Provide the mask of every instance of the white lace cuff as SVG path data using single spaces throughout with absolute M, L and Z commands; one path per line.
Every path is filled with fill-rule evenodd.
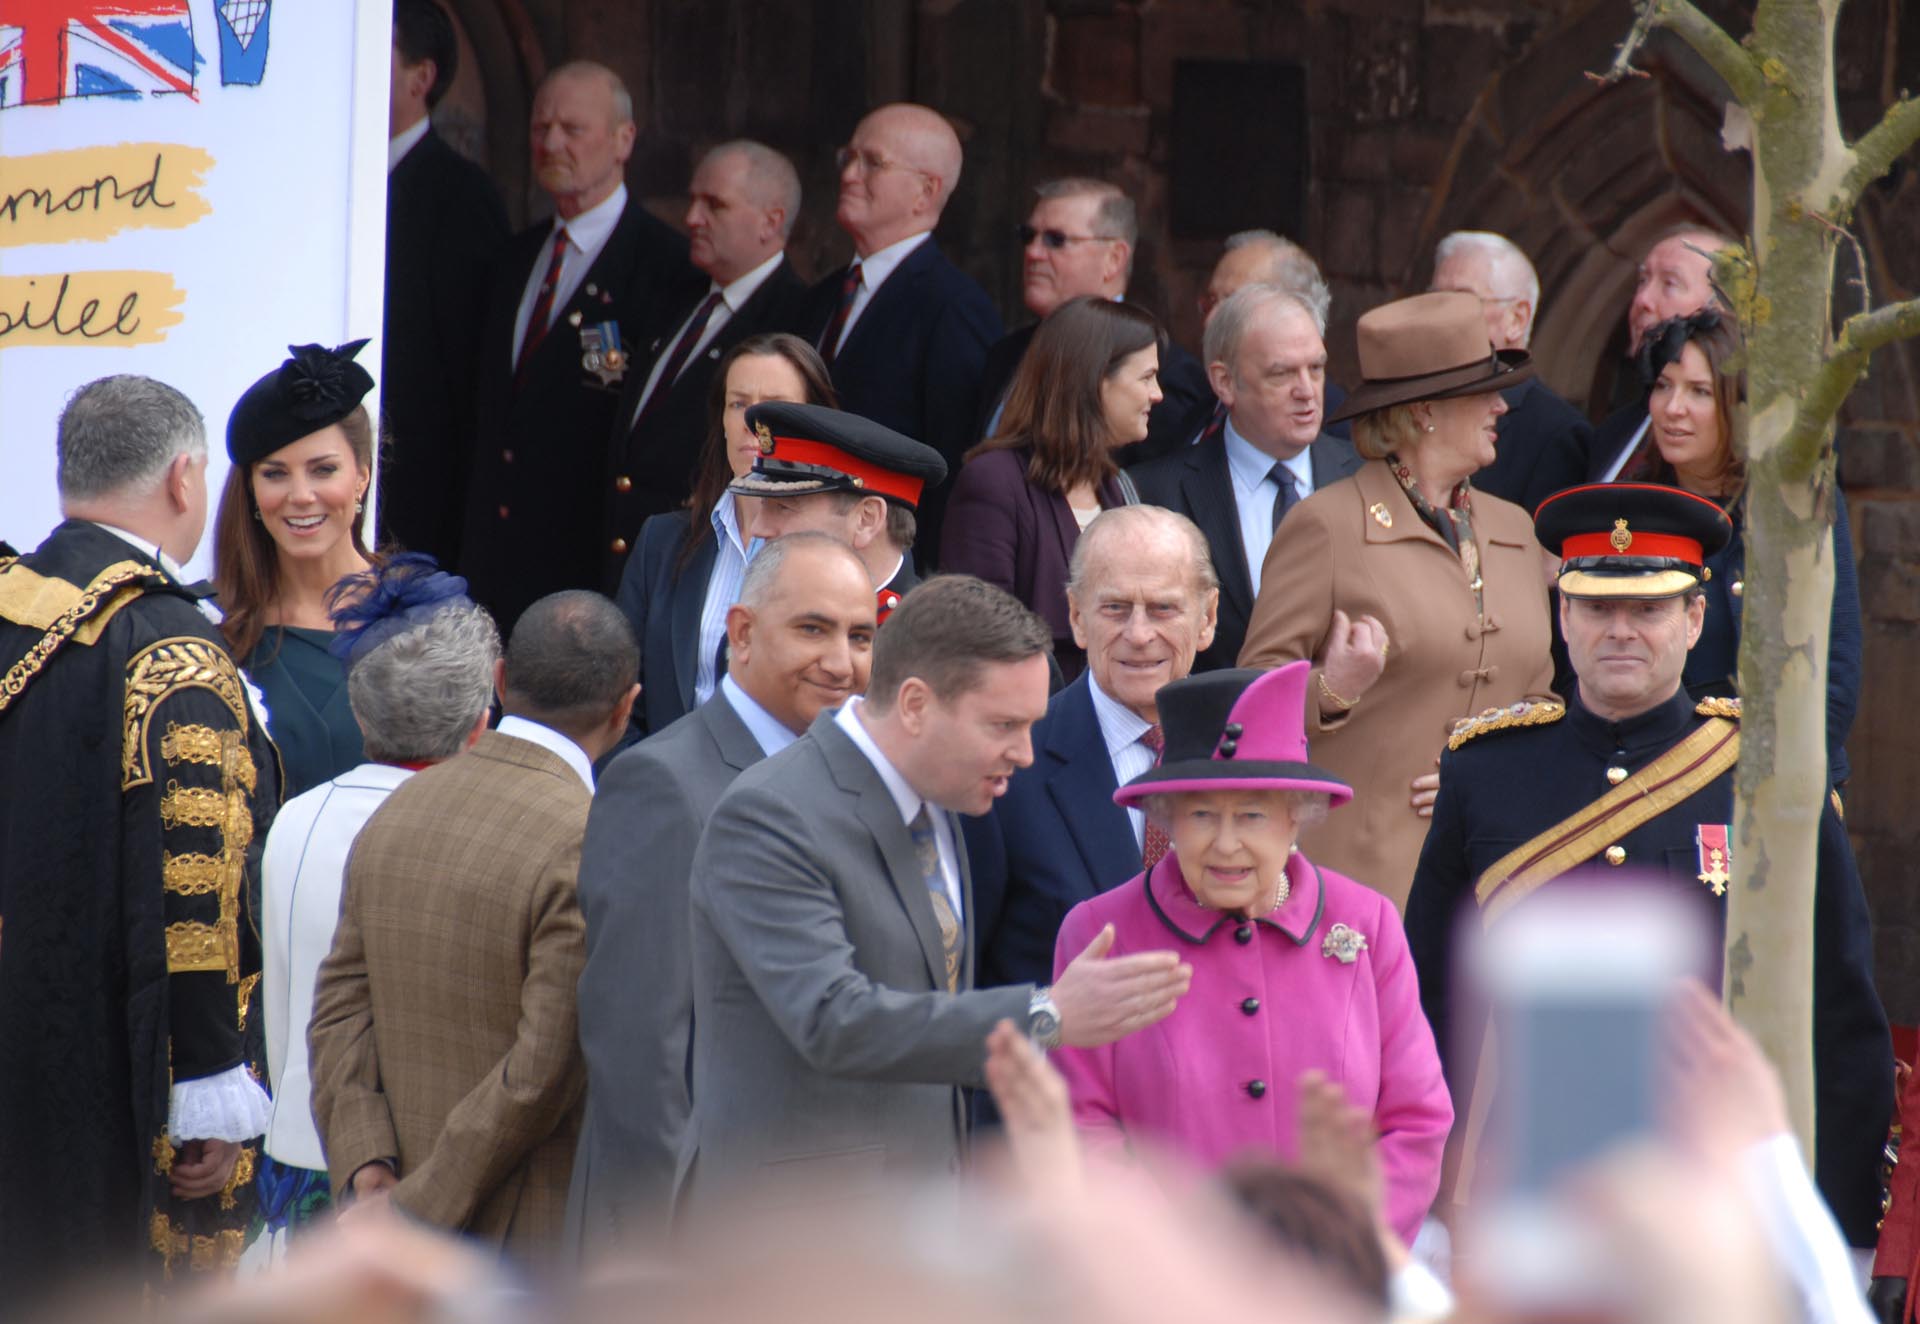
M 242 1064 L 212 1076 L 174 1082 L 170 1093 L 167 1135 L 176 1145 L 195 1139 L 242 1141 L 264 1134 L 271 1116 L 271 1100 Z

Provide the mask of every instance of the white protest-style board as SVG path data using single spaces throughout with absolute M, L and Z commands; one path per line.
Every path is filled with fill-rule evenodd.
M 59 522 L 55 445 L 57 415 L 73 390 L 94 378 L 123 372 L 151 376 L 180 389 L 201 409 L 208 426 L 210 506 L 226 479 L 225 431 L 228 414 L 247 385 L 282 362 L 291 344 L 371 340 L 358 359 L 378 376 L 382 314 L 391 0 L 0 0 L 0 538 L 29 551 Z M 188 568 L 195 577 L 209 573 L 210 535 Z

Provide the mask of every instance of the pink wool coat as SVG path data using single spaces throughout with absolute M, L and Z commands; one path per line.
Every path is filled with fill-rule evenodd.
M 1198 905 L 1170 852 L 1147 880 L 1144 875 L 1076 906 L 1065 919 L 1056 944 L 1055 976 L 1110 922 L 1117 931 L 1111 955 L 1170 949 L 1194 967 L 1191 988 L 1170 1017 L 1103 1049 L 1060 1048 L 1051 1056 L 1068 1081 L 1076 1123 L 1093 1150 L 1124 1148 L 1136 1136 L 1211 1168 L 1248 1151 L 1295 1157 L 1298 1077 L 1316 1067 L 1343 1085 L 1354 1104 L 1371 1109 L 1379 1133 L 1389 1222 L 1410 1244 L 1436 1193 L 1453 1111 L 1429 1025 L 1419 1005 L 1416 977 L 1398 912 L 1384 896 L 1295 854 L 1288 865 L 1292 894 L 1271 916 L 1248 922 Z M 1365 940 L 1357 945 L 1336 924 Z

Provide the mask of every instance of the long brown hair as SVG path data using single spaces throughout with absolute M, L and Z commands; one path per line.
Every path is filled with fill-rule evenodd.
M 1064 302 L 1040 323 L 1009 388 L 997 432 L 965 453 L 963 463 L 988 452 L 1031 447 L 1027 477 L 1036 487 L 1063 494 L 1084 483 L 1098 487 L 1118 472 L 1112 454 L 1113 442 L 1102 405 L 1101 388 L 1128 357 L 1150 347 L 1158 347 L 1164 364 L 1166 337 L 1155 318 L 1137 305 L 1084 295 Z
M 836 409 L 840 406 L 826 366 L 815 349 L 800 337 L 784 332 L 754 334 L 737 343 L 718 361 L 709 394 L 709 426 L 695 471 L 689 503 L 691 526 L 675 564 L 676 577 L 687 568 L 701 542 L 712 535 L 711 516 L 714 508 L 733 479 L 724 427 L 728 375 L 733 364 L 746 357 L 780 357 L 796 369 L 804 384 L 807 403 Z
M 251 465 L 233 465 L 227 475 L 216 516 L 213 579 L 222 616 L 222 630 L 235 657 L 247 663 L 265 630 L 264 612 L 279 597 L 279 548 L 262 522 L 253 517 L 256 508 L 251 489 Z M 360 472 L 371 475 L 374 437 L 366 407 L 358 406 L 337 424 L 347 438 Z M 357 516 L 349 527 L 353 547 L 369 564 L 380 564 L 363 540 L 363 519 Z
M 1702 315 L 1672 320 L 1648 331 L 1647 343 L 1658 348 L 1675 330 L 1683 329 L 1683 337 L 1671 346 L 1671 356 L 1654 375 L 1655 382 L 1668 364 L 1678 362 L 1687 344 L 1699 347 L 1711 371 L 1717 420 L 1720 428 L 1719 465 L 1713 477 L 1724 480 L 1727 489 L 1716 498 L 1727 504 L 1745 488 L 1745 425 L 1746 377 L 1741 356 L 1743 343 L 1738 326 L 1731 316 L 1720 312 L 1709 326 Z M 1621 470 L 1620 479 L 1678 486 L 1678 475 L 1658 449 L 1652 422 L 1651 383 L 1648 389 L 1649 425 L 1640 449 Z

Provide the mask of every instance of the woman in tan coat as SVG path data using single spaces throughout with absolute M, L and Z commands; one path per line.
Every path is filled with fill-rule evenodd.
M 1469 477 L 1494 459 L 1497 421 L 1507 409 L 1499 391 L 1525 380 L 1532 370 L 1525 351 L 1491 349 L 1478 300 L 1452 292 L 1419 295 L 1377 307 L 1358 319 L 1358 349 L 1364 381 L 1330 422 L 1352 417 L 1354 445 L 1368 462 L 1352 475 L 1315 493 L 1290 512 L 1270 543 L 1240 665 L 1266 668 L 1305 658 L 1316 663 L 1308 704 L 1313 760 L 1355 787 L 1354 808 L 1303 835 L 1301 847 L 1326 866 L 1365 883 L 1403 906 L 1437 792 L 1436 762 L 1456 722 L 1492 709 L 1522 705 L 1508 720 L 1527 720 L 1526 701 L 1551 699 L 1550 621 L 1543 559 L 1527 511 L 1470 488 Z

